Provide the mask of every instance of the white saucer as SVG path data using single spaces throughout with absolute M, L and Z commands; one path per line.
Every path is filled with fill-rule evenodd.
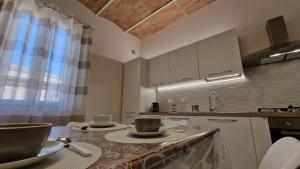
M 95 128 L 108 127 L 112 127 L 116 125 L 116 123 L 114 122 L 109 122 L 97 123 L 91 122 L 89 123 L 90 127 Z
M 131 128 L 129 132 L 129 134 L 130 134 L 134 136 L 145 137 L 152 137 L 164 135 L 167 131 L 167 129 L 163 127 L 160 127 L 159 131 L 155 132 L 138 132 L 135 128 Z
M 25 159 L 11 162 L 7 163 L 1 163 L 0 165 L 0 169 L 12 169 L 22 167 L 36 163 L 41 161 L 47 158 L 51 155 L 55 153 L 64 147 L 64 144 L 60 142 L 56 141 L 47 141 L 41 151 L 38 155 L 38 156 Z

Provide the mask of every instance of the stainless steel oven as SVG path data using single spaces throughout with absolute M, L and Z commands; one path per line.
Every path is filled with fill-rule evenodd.
M 283 137 L 290 136 L 296 138 L 300 140 L 300 118 L 269 118 L 269 123 L 271 135 L 272 141 L 273 143 L 279 139 Z

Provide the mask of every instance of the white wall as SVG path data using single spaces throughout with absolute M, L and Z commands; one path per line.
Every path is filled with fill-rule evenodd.
M 123 32 L 121 29 L 111 22 L 101 17 L 97 16 L 90 10 L 82 4 L 77 0 L 43 0 L 57 6 L 61 9 L 67 14 L 73 14 L 77 19 L 93 26 L 96 30 L 94 34 L 92 50 L 92 54 L 95 55 L 107 57 L 122 62 L 126 62 L 136 57 L 140 57 L 140 40 L 134 36 L 130 34 Z M 136 51 L 135 55 L 131 53 L 132 49 Z
M 86 120 L 88 121 L 92 120 L 93 116 L 99 114 L 109 114 L 113 115 L 113 121 L 120 121 L 121 111 L 122 98 L 123 74 L 123 63 L 119 62 L 102 57 L 93 56 L 91 60 L 91 68 L 89 77 L 88 82 L 88 94 L 86 104 Z
M 266 22 L 269 19 L 280 15 L 284 15 L 290 38 L 291 40 L 300 39 L 300 0 L 217 0 L 209 5 L 186 17 L 172 25 L 150 36 L 142 41 L 141 50 L 141 56 L 145 58 L 150 58 L 172 50 L 188 44 L 208 37 L 232 28 L 237 28 L 240 44 L 242 54 L 248 54 L 265 47 L 270 46 L 265 28 Z

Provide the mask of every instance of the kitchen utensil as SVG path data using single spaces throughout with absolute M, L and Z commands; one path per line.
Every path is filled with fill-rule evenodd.
M 192 112 L 199 112 L 199 105 L 192 105 Z
M 88 126 L 72 126 L 78 128 L 81 130 L 83 130 L 83 131 L 88 129 Z
M 152 105 L 152 112 L 159 112 L 159 103 L 157 102 L 153 102 Z
M 56 140 L 61 142 L 64 143 L 64 147 L 66 147 L 81 155 L 85 157 L 88 157 L 92 155 L 92 153 L 88 150 L 82 147 L 75 143 L 72 143 L 72 140 L 70 138 L 66 137 L 58 137 Z

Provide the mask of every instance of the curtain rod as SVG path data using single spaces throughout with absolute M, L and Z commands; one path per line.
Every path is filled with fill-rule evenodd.
M 60 13 L 63 17 L 67 18 L 71 18 L 75 20 L 77 22 L 83 25 L 84 26 L 89 27 L 93 30 L 95 31 L 96 29 L 92 26 L 91 25 L 79 20 L 78 19 L 73 16 L 75 15 L 69 15 L 65 13 L 59 8 L 52 4 L 46 2 L 42 0 L 35 0 L 35 1 L 39 7 L 45 7 L 51 9 Z

